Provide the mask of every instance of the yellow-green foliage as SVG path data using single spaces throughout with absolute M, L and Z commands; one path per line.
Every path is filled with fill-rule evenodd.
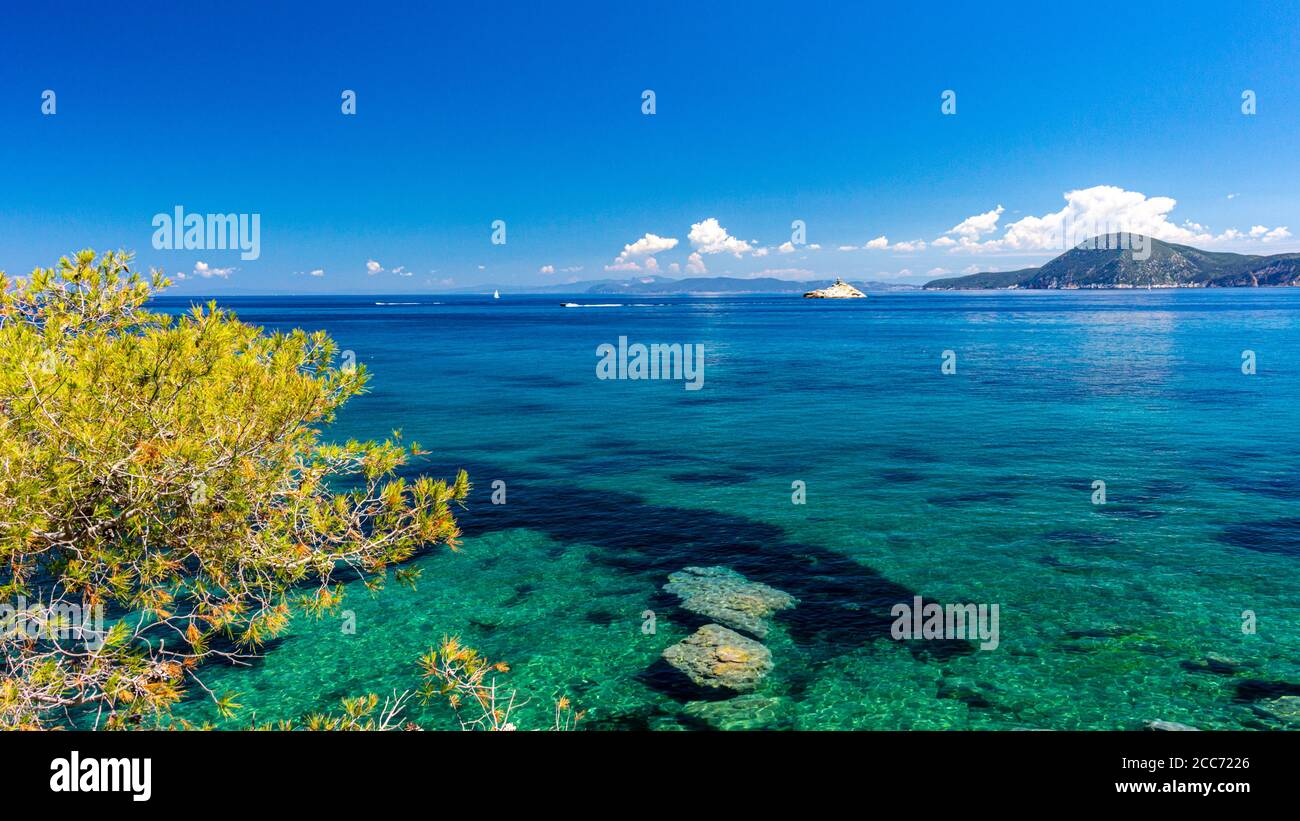
M 395 474 L 418 449 L 393 441 L 322 444 L 320 429 L 343 403 L 365 390 L 365 369 L 336 367 L 336 345 L 322 333 L 268 334 L 209 304 L 176 319 L 148 310 L 147 299 L 169 282 L 156 272 L 148 281 L 129 271 L 127 254 L 84 251 L 19 281 L 0 274 L 0 602 L 26 601 L 34 611 L 58 603 L 105 607 L 116 625 L 106 644 L 91 652 L 79 641 L 0 634 L 0 727 L 37 727 L 65 721 L 70 708 L 99 715 L 99 726 L 125 726 L 165 712 L 192 680 L 201 684 L 202 662 L 218 657 L 237 660 L 286 628 L 292 593 L 316 614 L 338 606 L 338 575 L 347 567 L 372 581 L 422 548 L 439 543 L 455 546 L 458 533 L 451 506 L 464 500 L 470 487 L 463 470 L 451 484 L 422 477 L 407 482 Z

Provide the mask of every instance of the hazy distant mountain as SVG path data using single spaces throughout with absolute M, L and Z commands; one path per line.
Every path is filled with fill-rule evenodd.
M 1176 287 L 1244 287 L 1300 285 L 1300 254 L 1294 253 L 1265 256 L 1203 251 L 1190 246 L 1174 244 L 1136 235 L 1136 242 L 1129 234 L 1111 234 L 1090 240 L 1039 267 L 1007 272 L 989 272 L 931 281 L 924 288 L 949 290 L 1007 288 L 1040 289 Z M 1149 244 L 1149 254 L 1144 255 L 1131 250 L 1135 245 L 1141 247 L 1144 241 Z
M 766 277 L 749 278 L 729 277 L 701 277 L 677 279 L 658 276 L 645 276 L 622 280 L 591 280 L 566 284 L 529 286 L 483 285 L 459 289 L 452 293 L 485 293 L 497 289 L 504 293 L 527 294 L 551 293 L 560 294 L 622 295 L 651 296 L 714 294 L 800 294 L 832 284 L 834 279 L 797 281 Z M 916 290 L 919 286 L 896 283 L 869 281 L 856 281 L 850 283 L 862 290 L 875 292 Z

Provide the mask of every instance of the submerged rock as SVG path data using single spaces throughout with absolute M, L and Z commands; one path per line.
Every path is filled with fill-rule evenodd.
M 1182 662 L 1181 667 L 1185 670 L 1231 676 L 1245 669 L 1246 665 L 1237 660 L 1211 653 L 1206 655 L 1201 661 L 1188 661 Z
M 1272 717 L 1285 722 L 1295 724 L 1300 724 L 1300 696 L 1292 695 L 1286 695 L 1275 699 L 1259 702 L 1256 706 L 1259 710 Z
M 700 701 L 687 703 L 682 712 L 690 719 L 720 730 L 786 729 L 793 727 L 794 712 L 790 703 L 786 699 L 755 694 L 747 694 L 720 701 Z
M 866 298 L 865 294 L 853 286 L 845 282 L 841 278 L 837 277 L 834 283 L 826 288 L 814 290 L 804 294 L 804 298 Z
M 1180 723 L 1160 720 L 1146 721 L 1145 726 L 1147 730 L 1156 731 L 1200 731 L 1195 727 Z
M 767 618 L 776 612 L 793 606 L 798 602 L 793 596 L 764 584 L 752 581 L 727 567 L 689 567 L 668 576 L 669 581 L 662 589 L 679 597 L 682 608 L 734 629 L 749 633 L 761 639 L 766 637 L 769 629 Z
M 663 658 L 699 686 L 714 688 L 724 687 L 739 692 L 751 691 L 772 669 L 771 653 L 765 646 L 717 624 L 707 624 L 685 639 L 663 650 Z

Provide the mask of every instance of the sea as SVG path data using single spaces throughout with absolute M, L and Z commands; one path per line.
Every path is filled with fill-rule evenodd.
M 303 614 L 248 667 L 206 665 L 200 672 L 209 690 L 238 694 L 239 714 L 226 720 L 198 687 L 176 711 L 186 719 L 232 728 L 338 710 L 342 698 L 374 693 L 382 699 L 420 687 L 420 655 L 450 636 L 510 668 L 495 676 L 499 690 L 518 696 L 512 719 L 520 729 L 548 729 L 561 697 L 583 714 L 578 727 L 594 730 L 767 729 L 830 730 L 1137 730 L 1156 720 L 1214 729 L 1295 727 L 1300 660 L 1300 289 L 880 293 L 863 300 L 807 300 L 792 296 L 672 297 L 571 295 L 220 297 L 241 320 L 272 330 L 324 330 L 371 375 L 368 392 L 348 403 L 322 435 L 328 441 L 401 435 L 430 451 L 406 472 L 450 478 L 464 467 L 475 488 L 458 518 L 465 535 L 458 552 L 435 546 L 411 561 L 422 572 L 413 590 L 392 580 L 379 592 L 351 582 L 340 612 L 317 620 Z M 773 668 L 754 691 L 740 694 L 698 687 L 663 660 L 662 652 L 707 622 L 663 589 L 669 575 L 690 567 L 725 567 L 796 597 L 798 604 L 774 615 L 765 638 Z M 898 637 L 898 607 L 920 602 L 998 607 L 996 648 L 966 637 Z M 666 369 L 655 379 L 632 379 L 634 367 L 601 370 L 603 359 L 657 343 L 703 352 L 698 386 Z M 445 700 L 410 701 L 406 716 L 425 727 L 455 729 L 460 721 Z M 180 312 L 194 299 L 163 296 L 156 307 Z

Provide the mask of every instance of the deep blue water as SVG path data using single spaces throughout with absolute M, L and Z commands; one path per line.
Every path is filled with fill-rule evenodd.
M 418 654 L 449 633 L 512 666 L 506 680 L 533 700 L 520 716 L 542 726 L 554 695 L 567 694 L 595 727 L 968 728 L 1137 728 L 1161 718 L 1207 728 L 1287 726 L 1267 709 L 1274 697 L 1300 691 L 1300 446 L 1294 433 L 1300 418 L 1300 289 L 1210 291 L 1026 292 L 880 294 L 859 302 L 775 297 L 245 297 L 220 299 L 246 321 L 273 329 L 324 329 L 371 371 L 371 392 L 346 406 L 328 436 L 384 437 L 395 428 L 433 452 L 419 470 L 447 477 L 463 465 L 474 483 L 463 552 L 424 555 L 418 590 L 351 591 L 356 632 L 302 618 L 253 670 L 209 670 L 210 687 L 237 691 L 258 720 L 290 718 L 334 706 L 340 696 L 411 688 Z M 776 669 L 752 696 L 701 702 L 666 676 L 658 655 L 700 623 L 660 590 L 668 573 L 690 565 L 724 565 L 797 596 L 800 604 L 778 616 L 767 640 Z M 894 641 L 889 608 L 916 595 L 935 601 L 1000 604 L 1000 645 L 983 652 L 970 642 Z M 597 380 L 597 346 L 628 342 L 704 345 L 704 387 L 688 392 L 681 381 Z M 192 719 L 216 719 L 210 705 L 196 698 L 181 711 Z M 415 710 L 434 724 L 449 719 L 443 704 Z M 506 482 L 507 504 L 489 503 L 493 480 Z M 1256 352 L 1257 374 L 1242 374 L 1244 350 Z M 1107 504 L 1092 504 L 1095 480 L 1106 482 Z M 956 374 L 940 371 L 945 350 L 956 354 Z M 795 481 L 806 483 L 806 505 L 791 502 Z M 641 631 L 645 610 L 656 613 L 655 633 Z M 1244 610 L 1255 614 L 1255 632 L 1242 632 Z M 567 301 L 618 306 L 562 308 Z M 163 297 L 167 310 L 190 302 Z

